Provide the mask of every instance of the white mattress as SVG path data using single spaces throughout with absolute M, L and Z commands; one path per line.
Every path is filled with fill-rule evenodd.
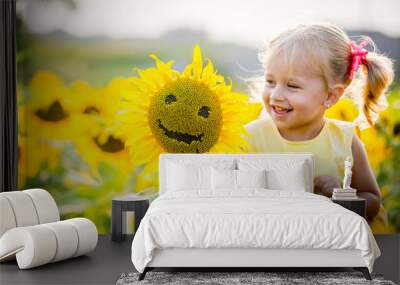
M 141 273 L 152 259 L 155 249 L 180 248 L 214 248 L 305 249 L 333 249 L 360 250 L 362 258 L 371 273 L 374 260 L 381 254 L 367 222 L 360 216 L 332 202 L 326 197 L 305 192 L 258 189 L 249 189 L 232 192 L 221 192 L 217 195 L 197 191 L 171 192 L 163 195 L 154 200 L 141 223 L 132 243 L 132 261 L 136 269 Z

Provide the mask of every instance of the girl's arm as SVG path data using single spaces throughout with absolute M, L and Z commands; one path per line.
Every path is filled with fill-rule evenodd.
M 379 210 L 381 201 L 380 190 L 376 180 L 373 172 L 368 161 L 367 154 L 365 150 L 364 146 L 358 137 L 355 135 L 353 136 L 352 145 L 353 163 L 351 187 L 357 189 L 357 195 L 362 198 L 366 198 L 366 211 L 367 219 L 370 220 L 375 216 L 376 216 Z

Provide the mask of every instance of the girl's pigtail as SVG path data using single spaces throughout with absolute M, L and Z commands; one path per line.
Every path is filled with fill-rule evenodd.
M 363 87 L 362 93 L 363 101 L 362 112 L 363 110 L 363 116 L 370 126 L 374 125 L 379 116 L 379 112 L 383 111 L 387 106 L 387 102 L 385 93 L 392 82 L 394 78 L 393 63 L 391 59 L 383 55 L 373 52 L 369 52 L 363 65 L 363 72 L 366 76 L 366 81 Z

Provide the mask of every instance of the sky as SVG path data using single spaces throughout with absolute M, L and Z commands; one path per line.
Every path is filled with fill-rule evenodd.
M 400 37 L 400 0 L 306 0 L 302 1 L 286 0 L 185 0 L 17 0 L 17 10 L 27 24 L 31 32 L 38 33 L 45 33 L 57 30 L 62 30 L 72 35 L 83 37 L 94 36 L 105 36 L 113 38 L 132 38 L 139 37 L 156 38 L 169 30 L 186 28 L 205 31 L 210 39 L 219 42 L 232 42 L 252 46 L 259 46 L 276 33 L 298 22 L 325 21 L 332 22 L 345 29 L 350 29 L 378 31 L 393 37 Z M 75 8 L 71 6 L 70 2 L 76 2 Z

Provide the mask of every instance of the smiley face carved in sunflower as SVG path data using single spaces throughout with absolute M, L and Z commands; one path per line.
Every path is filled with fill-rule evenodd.
M 210 90 L 210 88 L 201 82 L 188 79 L 181 79 L 165 85 L 155 97 L 154 95 L 150 102 L 149 115 L 148 119 L 151 130 L 163 147 L 169 152 L 176 153 L 176 152 L 201 153 L 206 152 L 217 142 L 221 128 L 222 118 L 222 113 L 220 103 L 216 94 Z
M 244 125 L 258 116 L 262 106 L 258 103 L 251 103 L 248 96 L 232 91 L 232 84 L 226 84 L 223 76 L 218 74 L 210 59 L 204 67 L 200 47 L 196 45 L 193 50 L 193 60 L 180 72 L 172 68 L 173 61 L 163 62 L 156 55 L 151 55 L 155 62 L 155 66 L 144 69 L 136 69 L 138 76 L 128 78 L 130 84 L 120 89 L 122 97 L 118 114 L 117 134 L 124 139 L 126 147 L 131 155 L 134 166 L 145 165 L 143 172 L 151 173 L 157 170 L 159 154 L 167 152 L 174 153 L 241 153 L 247 149 L 246 133 Z

